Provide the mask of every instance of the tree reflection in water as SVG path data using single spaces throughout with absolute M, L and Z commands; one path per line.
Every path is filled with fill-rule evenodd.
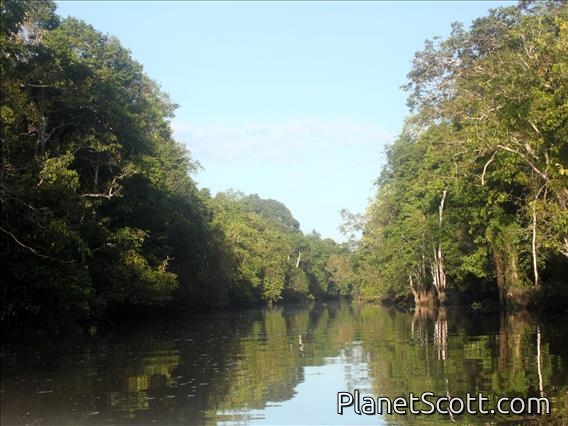
M 550 397 L 556 423 L 567 422 L 568 390 L 568 332 L 560 321 L 540 321 L 525 312 L 488 314 L 449 309 L 430 311 L 420 310 L 411 314 L 384 307 L 346 303 L 329 303 L 266 308 L 239 312 L 221 312 L 205 316 L 194 316 L 126 327 L 105 336 L 5 344 L 2 348 L 2 424 L 21 424 L 180 423 L 255 422 L 255 416 L 271 407 L 298 403 L 298 386 L 311 380 L 305 369 L 340 362 L 346 367 L 321 371 L 337 371 L 346 388 L 367 387 L 372 396 L 398 397 L 430 391 L 440 396 L 465 397 L 466 392 L 482 392 L 493 401 L 502 396 L 514 397 L 545 396 Z M 530 422 L 530 416 L 505 417 L 464 416 L 455 417 L 468 423 L 508 422 Z M 387 422 L 438 423 L 448 416 L 384 416 Z M 336 400 L 314 400 L 313 410 L 329 416 L 336 411 Z M 349 389 L 330 389 L 335 392 Z

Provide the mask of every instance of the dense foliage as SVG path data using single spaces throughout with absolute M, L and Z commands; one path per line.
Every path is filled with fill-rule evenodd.
M 181 307 L 223 305 L 240 302 L 278 301 L 285 296 L 301 299 L 346 293 L 345 250 L 333 242 L 314 235 L 304 236 L 287 208 L 279 202 L 238 194 L 221 194 L 213 199 L 206 190 L 199 191 L 189 173 L 198 167 L 184 147 L 173 140 L 169 121 L 176 107 L 115 38 L 104 35 L 74 17 L 62 20 L 56 15 L 54 2 L 2 1 L 1 66 L 0 266 L 2 272 L 0 321 L 5 325 L 34 327 L 75 318 L 89 322 L 114 314 L 155 306 Z
M 330 239 L 323 239 L 315 232 L 304 236 L 299 230 L 299 224 L 283 204 L 275 200 L 264 200 L 255 195 L 246 196 L 242 193 L 228 192 L 219 194 L 212 200 L 214 223 L 225 232 L 226 246 L 230 254 L 233 274 L 232 280 L 235 284 L 233 297 L 246 302 L 259 299 L 269 302 L 276 302 L 284 297 L 290 300 L 303 300 L 308 298 L 346 295 L 350 294 L 351 269 L 347 257 L 346 250 Z
M 568 300 L 568 119 L 568 6 L 563 2 L 522 2 L 515 6 L 491 10 L 488 16 L 475 20 L 469 30 L 455 23 L 451 35 L 447 40 L 427 41 L 424 50 L 416 54 L 406 88 L 409 92 L 409 106 L 413 112 L 401 134 L 388 151 L 388 161 L 379 178 L 376 197 L 368 209 L 363 227 L 364 233 L 355 261 L 358 291 L 367 298 L 401 300 L 411 297 L 419 305 L 434 305 L 447 302 L 448 297 L 468 295 L 470 299 L 493 298 L 503 304 L 525 305 L 546 298 L 564 306 Z
M 155 307 L 183 308 L 308 299 L 351 295 L 368 299 L 410 300 L 429 306 L 465 298 L 472 300 L 491 298 L 503 304 L 530 304 L 546 298 L 564 306 L 568 299 L 568 122 L 568 7 L 564 2 L 520 2 L 518 6 L 496 9 L 474 22 L 469 30 L 456 23 L 449 39 L 428 41 L 423 51 L 416 54 L 408 82 L 410 117 L 396 142 L 388 149 L 388 161 L 377 182 L 377 194 L 364 219 L 362 240 L 340 245 L 315 233 L 303 235 L 295 218 L 281 202 L 230 191 L 212 197 L 206 189 L 198 190 L 190 174 L 199 167 L 187 150 L 173 139 L 170 122 L 176 107 L 115 38 L 103 34 L 76 18 L 59 19 L 52 1 L 7 1 L 1 3 L 0 267 L 2 272 L 0 322 L 6 327 L 16 328 L 63 324 L 71 318 L 90 323 L 114 315 Z M 358 218 L 344 211 L 346 234 L 358 228 Z

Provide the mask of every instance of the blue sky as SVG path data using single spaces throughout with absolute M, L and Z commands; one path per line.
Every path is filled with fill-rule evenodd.
M 426 39 L 436 35 L 447 36 L 452 22 L 459 21 L 469 25 L 473 19 L 485 15 L 488 9 L 514 2 L 423 2 L 152 2 L 148 1 L 106 2 L 66 1 L 57 3 L 60 16 L 75 16 L 91 24 L 99 31 L 116 36 L 179 107 L 172 123 L 176 139 L 186 145 L 203 167 L 194 177 L 200 187 L 208 187 L 213 193 L 231 188 L 282 201 L 299 221 L 304 232 L 316 230 L 324 237 L 344 240 L 338 230 L 341 208 L 363 213 L 374 192 L 373 184 L 384 162 L 384 149 L 398 134 L 407 115 L 406 94 L 399 88 L 406 80 L 414 53 L 422 48 Z

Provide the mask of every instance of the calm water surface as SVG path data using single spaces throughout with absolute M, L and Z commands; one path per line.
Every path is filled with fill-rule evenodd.
M 565 316 L 539 321 L 526 313 L 486 314 L 451 310 L 419 316 L 384 307 L 346 303 L 329 303 L 219 313 L 149 322 L 121 328 L 101 336 L 34 340 L 2 345 L 1 424 L 61 425 L 138 424 L 452 424 L 452 420 L 459 424 L 568 424 L 568 329 Z M 549 398 L 554 412 L 552 416 L 473 416 L 465 414 L 452 419 L 446 416 L 357 415 L 351 407 L 341 417 L 337 413 L 337 392 L 358 389 L 362 395 L 395 397 L 431 391 L 440 396 L 464 397 L 467 392 L 482 392 L 493 401 L 502 396 L 515 397 L 545 396 Z

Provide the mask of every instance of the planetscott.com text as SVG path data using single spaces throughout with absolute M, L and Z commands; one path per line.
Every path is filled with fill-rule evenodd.
M 361 396 L 358 390 L 351 392 L 337 392 L 337 413 L 343 415 L 345 409 L 352 409 L 357 414 L 373 415 L 380 414 L 395 414 L 404 415 L 408 414 L 421 415 L 429 415 L 437 413 L 444 415 L 457 415 L 466 413 L 473 415 L 509 414 L 517 415 L 521 414 L 538 415 L 550 414 L 550 402 L 546 397 L 512 398 L 503 397 L 495 400 L 494 408 L 490 408 L 490 399 L 481 393 L 474 394 L 468 393 L 465 398 L 444 396 L 437 396 L 432 392 L 427 392 L 417 395 L 411 393 L 406 397 L 398 397 L 394 399 L 379 396 L 375 398 L 368 396 Z

